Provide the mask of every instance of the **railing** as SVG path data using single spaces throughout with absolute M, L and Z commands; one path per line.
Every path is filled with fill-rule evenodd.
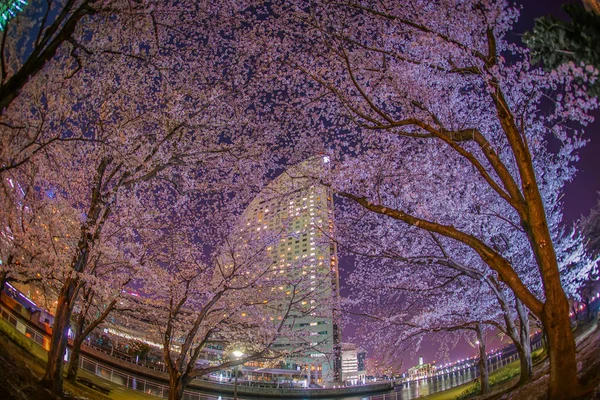
M 125 373 L 119 370 L 109 367 L 87 357 L 82 355 L 79 362 L 80 368 L 97 376 L 127 388 L 163 398 L 168 398 L 169 389 L 166 385 Z M 47 350 L 49 342 L 49 338 L 21 322 L 22 317 L 17 316 L 14 312 L 0 303 L 0 315 L 4 319 L 18 331 L 31 340 L 46 350 Z M 213 400 L 217 396 L 213 396 L 191 391 L 184 391 L 183 400 Z M 219 399 L 226 400 L 232 400 L 232 398 L 222 396 L 218 396 Z
M 42 334 L 28 325 L 22 322 L 23 317 L 17 316 L 13 311 L 1 304 L 0 305 L 0 313 L 3 319 L 4 319 L 18 331 L 42 347 L 46 350 L 50 349 L 49 348 L 49 344 L 50 340 L 47 335 Z
M 127 388 L 163 398 L 167 398 L 169 393 L 169 387 L 163 384 L 159 383 L 132 375 L 123 372 L 106 366 L 81 355 L 79 366 L 82 370 L 87 371 L 102 378 L 110 381 L 116 384 L 127 387 Z M 215 399 L 215 396 L 207 395 L 191 391 L 184 391 L 183 400 L 208 400 Z M 229 398 L 221 396 L 218 397 L 224 400 Z
M 80 355 L 79 368 L 95 375 L 119 385 L 121 385 L 133 390 L 164 398 L 168 398 L 169 386 L 154 381 L 138 377 L 110 367 L 100 363 L 86 356 Z M 50 337 L 45 335 L 21 321 L 26 318 L 17 315 L 10 309 L 0 303 L 0 315 L 4 319 L 19 332 L 46 350 L 49 349 Z M 196 391 L 184 391 L 183 400 L 212 400 L 218 398 L 222 400 L 232 400 L 231 397 L 218 396 L 203 394 Z M 490 364 L 491 370 L 499 368 L 508 363 L 517 360 L 518 356 L 514 354 Z M 371 396 L 367 397 L 371 400 L 396 400 L 401 393 L 395 392 Z M 121 359 L 135 365 L 145 367 L 150 369 L 159 370 L 127 359 Z M 109 356 L 113 357 L 107 352 L 93 346 L 89 346 L 104 353 Z M 205 381 L 217 381 L 212 377 L 203 377 Z M 532 344 L 533 349 L 540 346 L 539 342 Z M 454 373 L 460 371 L 448 371 L 445 375 Z M 245 384 L 241 381 L 238 386 Z

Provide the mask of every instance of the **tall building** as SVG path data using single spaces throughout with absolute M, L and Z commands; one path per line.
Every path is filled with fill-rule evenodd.
M 286 361 L 288 368 L 306 371 L 310 382 L 323 384 L 341 381 L 341 361 L 340 338 L 336 313 L 339 308 L 339 281 L 336 244 L 330 239 L 334 233 L 332 193 L 329 189 L 306 178 L 327 167 L 328 157 L 317 157 L 291 167 L 274 180 L 251 202 L 242 217 L 247 229 L 258 234 L 275 234 L 278 242 L 267 248 L 272 261 L 272 274 L 303 280 L 303 286 L 310 294 L 302 302 L 302 312 L 292 313 L 288 324 L 302 339 L 304 347 L 302 351 L 291 356 Z M 283 337 L 275 344 L 275 348 L 283 351 L 297 347 L 299 338 Z

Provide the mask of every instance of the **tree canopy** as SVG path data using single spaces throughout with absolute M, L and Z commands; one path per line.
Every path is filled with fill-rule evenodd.
M 531 51 L 531 58 L 533 63 L 541 63 L 545 69 L 549 71 L 569 62 L 591 66 L 599 70 L 600 66 L 600 14 L 588 11 L 579 4 L 566 4 L 562 7 L 571 19 L 567 21 L 561 20 L 553 16 L 547 16 L 536 19 L 534 27 L 532 32 L 527 32 L 523 37 L 523 41 Z M 600 83 L 596 74 L 595 82 L 589 85 L 588 90 L 594 96 L 600 95 Z

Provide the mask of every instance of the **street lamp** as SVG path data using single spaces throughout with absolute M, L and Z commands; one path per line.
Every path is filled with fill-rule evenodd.
M 234 400 L 237 400 L 237 387 L 238 369 L 238 365 L 234 365 L 234 375 L 235 373 L 234 382 Z M 245 354 L 239 350 L 234 350 L 232 353 L 236 360 L 243 356 Z

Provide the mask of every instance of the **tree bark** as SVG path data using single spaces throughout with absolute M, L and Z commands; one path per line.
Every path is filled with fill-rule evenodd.
M 550 375 L 548 393 L 549 399 L 573 399 L 581 396 L 583 389 L 577 378 L 576 357 L 576 347 L 570 324 L 568 301 L 561 284 L 558 264 L 546 217 L 545 210 L 530 152 L 527 143 L 516 125 L 511 109 L 500 88 L 500 84 L 493 78 L 491 83 L 494 88 L 492 95 L 499 119 L 514 156 L 520 179 L 525 208 L 520 212 L 521 224 L 527 236 L 538 265 L 546 298 L 540 318 L 547 334 L 550 360 Z
M 570 307 L 571 310 L 574 316 L 575 320 L 575 326 L 577 326 L 578 318 L 579 317 L 578 314 L 577 304 L 574 300 Z
M 62 395 L 64 359 L 72 311 L 80 288 L 80 281 L 76 274 L 67 277 L 62 287 L 58 297 L 53 330 L 45 373 L 41 381 L 42 385 L 49 389 L 55 395 Z M 100 234 L 103 224 L 103 220 L 108 214 L 111 207 L 102 205 L 101 193 L 103 177 L 107 167 L 112 160 L 108 157 L 104 157 L 99 163 L 92 187 L 92 196 L 87 219 L 81 229 L 81 235 L 77 247 L 77 251 L 71 264 L 71 273 L 79 273 L 84 272 L 88 262 L 91 247 Z M 100 215 L 104 207 L 104 217 Z
M 590 305 L 590 301 L 589 297 L 585 296 L 583 296 L 582 301 L 583 302 L 586 309 L 586 322 L 588 322 L 592 320 Z
M 77 378 L 81 351 L 81 347 L 84 338 L 79 337 L 74 340 L 67 373 L 66 380 L 72 383 L 75 383 Z
M 515 301 L 520 324 L 519 330 L 520 334 L 520 344 L 517 348 L 519 352 L 520 364 L 520 378 L 518 384 L 520 386 L 532 380 L 533 376 L 533 371 L 531 353 L 531 347 L 529 323 L 528 312 L 520 300 L 516 297 Z
M 7 281 L 8 281 L 9 277 L 9 271 L 6 269 L 2 269 L 0 272 L 0 291 L 1 293 L 4 289 Z M 3 264 L 5 268 L 9 268 L 13 261 L 13 255 L 9 254 L 6 260 L 4 260 L 4 264 Z
M 191 380 L 187 374 L 182 374 L 178 372 L 173 370 L 171 374 L 170 370 L 169 387 L 169 393 L 168 400 L 181 400 L 183 397 L 183 393 L 188 384 Z
M 44 376 L 41 381 L 42 386 L 47 387 L 55 396 L 61 396 L 63 389 L 63 375 L 64 361 L 63 357 L 65 353 L 68 336 L 68 330 L 70 326 L 70 320 L 72 312 L 72 303 L 77 294 L 78 288 L 78 284 L 68 277 L 59 295 L 48 356 L 48 360 Z
M 487 394 L 489 391 L 489 375 L 487 358 L 485 342 L 481 325 L 478 321 L 476 328 L 477 336 L 479 344 L 478 346 L 480 359 L 478 365 L 480 374 L 481 390 L 481 394 Z
M 584 391 L 577 378 L 576 351 L 575 343 L 573 334 L 568 316 L 568 303 L 566 298 L 562 299 L 553 293 L 549 293 L 550 295 L 544 307 L 544 311 L 542 322 L 547 335 L 550 364 L 549 398 L 553 400 L 571 399 L 580 397 Z
M 8 272 L 4 270 L 2 271 L 0 271 L 0 292 L 2 292 L 4 290 L 5 284 L 7 280 Z

